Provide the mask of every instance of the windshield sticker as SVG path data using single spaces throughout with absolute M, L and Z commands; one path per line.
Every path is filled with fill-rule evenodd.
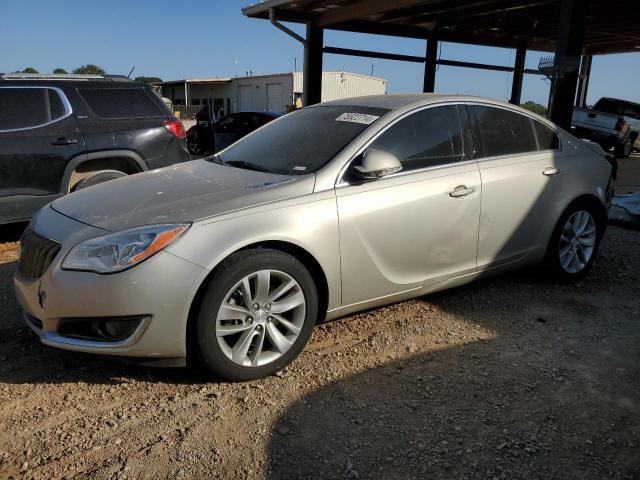
M 345 112 L 335 119 L 336 121 L 356 123 L 368 125 L 372 123 L 377 120 L 379 116 L 357 113 Z
M 295 166 L 294 165 L 293 170 L 300 171 L 304 171 L 308 168 L 305 166 Z

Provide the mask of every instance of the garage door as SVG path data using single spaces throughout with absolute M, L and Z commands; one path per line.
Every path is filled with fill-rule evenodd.
M 267 84 L 267 110 L 273 112 L 282 112 L 282 84 L 278 83 L 279 84 Z
M 251 104 L 252 106 L 251 97 L 252 89 L 250 85 L 239 85 L 239 107 L 238 111 L 242 112 L 243 111 L 252 111 Z

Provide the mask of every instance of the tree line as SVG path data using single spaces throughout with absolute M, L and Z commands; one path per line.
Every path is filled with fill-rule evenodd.
M 98 75 L 106 75 L 106 71 L 102 68 L 93 64 L 86 64 L 72 70 L 71 74 Z M 134 78 L 134 82 L 147 83 L 162 82 L 161 78 L 153 76 L 139 76 Z M 15 73 L 28 73 L 37 74 L 41 72 L 32 67 L 28 67 L 20 71 L 14 72 Z M 68 74 L 69 72 L 63 68 L 54 68 L 52 74 Z

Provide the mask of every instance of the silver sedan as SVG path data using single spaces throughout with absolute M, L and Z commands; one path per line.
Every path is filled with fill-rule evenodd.
M 603 151 L 574 137 L 546 120 L 518 107 L 480 98 L 429 94 L 373 96 L 320 104 L 280 117 L 214 156 L 91 187 L 55 201 L 35 215 L 23 237 L 15 287 L 26 321 L 45 344 L 71 350 L 134 357 L 162 365 L 184 364 L 187 358 L 198 359 L 222 378 L 241 380 L 267 376 L 286 366 L 300 353 L 318 322 L 437 291 L 528 264 L 543 263 L 553 282 L 572 282 L 581 279 L 591 267 L 607 223 L 606 205 L 611 194 L 612 167 Z

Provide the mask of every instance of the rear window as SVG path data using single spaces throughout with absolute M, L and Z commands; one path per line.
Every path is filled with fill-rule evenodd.
M 554 150 L 559 149 L 559 140 L 557 134 L 551 129 L 545 125 L 540 122 L 533 120 L 534 126 L 538 141 L 539 149 L 542 150 Z
M 102 88 L 98 89 L 79 89 L 80 94 L 97 117 L 105 119 L 138 118 L 153 117 L 163 117 L 167 115 L 144 88 Z
M 67 112 L 60 96 L 57 91 L 49 88 L 2 87 L 0 91 L 0 131 L 27 129 L 45 125 L 53 122 L 65 116 Z
M 594 105 L 593 110 L 616 115 L 636 118 L 640 118 L 640 105 L 615 99 L 605 98 L 601 99 Z
M 482 144 L 483 157 L 510 155 L 537 151 L 538 147 L 531 120 L 529 117 L 505 109 L 485 106 L 473 105 L 470 110 L 476 119 Z

